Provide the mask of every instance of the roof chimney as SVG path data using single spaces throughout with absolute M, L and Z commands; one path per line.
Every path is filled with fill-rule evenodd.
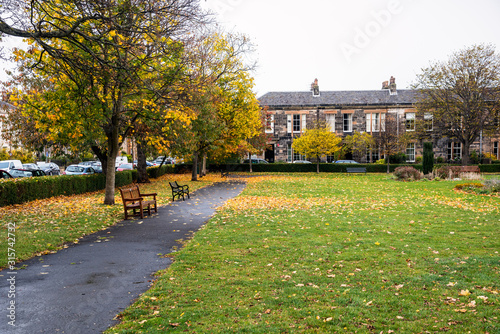
M 320 94 L 319 89 L 318 80 L 317 77 L 311 85 L 311 91 L 313 92 L 313 96 L 319 96 Z
M 392 95 L 397 95 L 397 91 L 396 87 L 395 78 L 392 76 L 391 75 L 390 81 L 384 81 L 382 84 L 382 89 L 388 89 L 391 96 Z
M 397 91 L 396 87 L 395 78 L 392 76 L 391 75 L 389 87 L 390 91 L 390 95 L 397 95 Z

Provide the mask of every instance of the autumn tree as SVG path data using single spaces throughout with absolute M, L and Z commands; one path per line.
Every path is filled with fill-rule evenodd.
M 76 142 L 80 140 L 91 141 L 90 145 L 103 164 L 103 170 L 106 174 L 106 189 L 104 203 L 114 204 L 115 162 L 121 142 L 131 133 L 134 123 L 144 117 L 144 111 L 161 111 L 165 107 L 144 100 L 152 93 L 145 94 L 144 78 L 150 79 L 154 74 L 171 73 L 170 68 L 178 63 L 172 57 L 182 45 L 182 37 L 192 30 L 192 23 L 201 21 L 203 17 L 196 0 L 114 0 L 92 1 L 88 0 L 72 1 L 8 1 L 11 6 L 3 5 L 0 10 L 0 33 L 25 38 L 33 45 L 28 52 L 18 52 L 17 59 L 33 70 L 33 74 L 53 82 L 53 88 L 42 93 L 24 96 L 23 106 L 28 106 L 30 112 L 38 113 L 41 126 L 50 131 L 54 137 L 66 133 Z M 149 88 L 165 87 L 160 84 L 153 84 Z M 140 105 L 147 105 L 149 108 L 137 108 L 138 100 Z M 156 89 L 155 94 L 163 94 L 162 89 Z
M 340 143 L 343 140 L 330 130 L 328 126 L 324 124 L 319 123 L 311 128 L 309 128 L 299 137 L 294 139 L 292 145 L 293 150 L 298 153 L 304 155 L 309 158 L 316 158 L 317 162 L 317 173 L 319 173 L 319 167 L 320 159 L 328 155 L 333 155 L 341 149 Z
M 420 100 L 417 105 L 419 113 L 423 118 L 426 114 L 432 115 L 434 131 L 440 131 L 441 135 L 462 143 L 462 164 L 466 165 L 470 162 L 469 154 L 471 145 L 480 135 L 482 131 L 498 131 L 498 120 L 500 101 L 499 97 L 500 89 L 500 59 L 493 46 L 489 45 L 474 45 L 451 55 L 448 60 L 432 63 L 417 76 L 415 87 L 419 89 L 420 95 Z
M 186 106 L 192 111 L 192 117 L 185 123 L 175 122 L 166 133 L 167 141 L 172 151 L 185 154 L 187 150 L 191 150 L 193 165 L 192 180 L 198 180 L 198 164 L 201 159 L 205 162 L 208 155 L 220 160 L 229 155 L 236 153 L 246 139 L 257 134 L 260 123 L 260 109 L 253 88 L 253 80 L 249 73 L 254 67 L 253 63 L 247 63 L 246 58 L 252 50 L 252 46 L 247 37 L 242 35 L 217 31 L 207 31 L 186 45 L 186 51 L 190 59 L 188 66 L 189 81 L 185 86 L 185 92 L 187 97 Z M 178 140 L 170 133 L 181 126 L 186 130 L 185 140 Z
M 386 162 L 387 166 L 387 173 L 391 172 L 390 171 L 390 156 L 398 153 L 403 151 L 406 147 L 410 139 L 407 133 L 403 132 L 400 132 L 402 125 L 401 121 L 395 115 L 391 114 L 386 114 L 383 120 L 381 120 L 381 124 L 380 131 L 373 136 L 374 141 L 375 145 L 379 147 L 381 152 L 385 157 Z
M 352 152 L 352 153 L 359 161 L 362 156 L 365 155 L 367 150 L 374 146 L 375 143 L 373 137 L 369 133 L 365 132 L 356 132 L 352 135 L 349 135 L 345 137 L 343 141 L 346 149 Z

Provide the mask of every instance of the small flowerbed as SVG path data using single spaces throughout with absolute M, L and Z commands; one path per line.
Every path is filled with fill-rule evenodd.
M 469 193 L 474 193 L 484 195 L 496 195 L 500 194 L 500 179 L 489 179 L 491 180 L 486 180 L 484 184 L 482 183 L 474 182 L 458 184 L 453 188 L 458 191 L 463 191 Z

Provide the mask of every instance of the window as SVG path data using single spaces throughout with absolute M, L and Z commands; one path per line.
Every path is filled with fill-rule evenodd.
M 292 146 L 293 145 L 289 144 L 287 146 L 287 160 L 288 162 L 292 162 L 296 160 L 306 160 L 306 157 L 303 155 L 298 154 L 293 151 Z
M 459 160 L 461 159 L 461 144 L 456 142 L 449 142 L 448 144 L 447 157 L 448 161 Z
M 268 133 L 274 133 L 274 115 L 267 115 L 266 118 L 266 127 L 265 132 Z
M 293 132 L 300 132 L 300 115 L 298 114 L 294 114 L 293 117 Z
M 374 132 L 385 131 L 385 114 L 383 113 L 370 113 L 366 114 L 366 132 L 370 133 Z
M 493 142 L 493 154 L 498 160 L 499 156 L 499 142 Z
M 326 122 L 329 127 L 331 132 L 335 132 L 335 114 L 326 114 Z
M 367 148 L 366 153 L 366 161 L 369 162 L 369 163 L 378 161 L 380 158 L 379 149 L 378 147 L 375 147 L 371 148 Z
M 424 116 L 424 129 L 427 131 L 433 131 L 433 115 L 430 113 L 425 113 Z
M 346 132 L 352 132 L 352 114 L 346 114 L 348 113 L 344 114 L 343 115 L 343 131 Z
M 415 162 L 415 144 L 413 143 L 409 143 L 406 149 L 407 161 L 410 162 Z
M 299 133 L 305 131 L 306 127 L 306 114 L 290 114 L 288 115 L 287 116 L 287 133 L 292 133 L 292 129 L 294 133 Z
M 306 156 L 304 155 L 297 154 L 296 152 L 293 152 L 293 161 L 300 160 L 306 160 Z
M 413 112 L 409 112 L 411 113 L 406 113 L 406 130 L 409 131 L 414 131 L 415 129 L 415 113 Z

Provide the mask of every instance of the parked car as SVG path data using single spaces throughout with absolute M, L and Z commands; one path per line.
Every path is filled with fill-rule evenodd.
M 155 166 L 159 166 L 162 162 L 164 158 L 164 156 L 158 156 L 153 162 L 153 163 Z M 167 157 L 163 163 L 164 165 L 167 164 L 174 164 L 175 162 L 175 160 L 173 158 Z
M 125 164 L 121 164 L 116 170 L 117 171 L 132 170 L 134 169 L 134 165 L 131 163 L 123 163 Z
M 8 179 L 13 178 L 12 175 L 9 175 L 11 174 L 5 171 L 1 170 L 0 171 L 0 179 Z
M 12 177 L 16 178 L 23 177 L 31 177 L 46 176 L 46 175 L 44 171 L 40 169 L 12 169 L 10 173 Z
M 71 165 L 67 167 L 64 173 L 66 175 L 90 175 L 95 173 L 94 169 L 90 166 L 80 165 Z
M 119 165 L 123 164 L 128 163 L 128 159 L 127 156 L 118 156 L 117 158 L 116 156 L 115 167 L 121 166 Z
M 146 167 L 151 167 L 155 166 L 154 164 L 148 161 L 146 161 Z M 137 167 L 138 162 L 139 161 L 135 160 L 133 162 L 134 167 Z
M 35 163 L 29 163 L 25 164 L 22 164 L 22 168 L 24 169 L 33 170 L 41 170 L 41 168 Z
M 306 160 L 296 160 L 292 162 L 295 163 L 300 163 L 307 164 L 311 164 L 311 162 Z
M 333 163 L 343 163 L 350 164 L 348 163 L 353 164 L 359 164 L 359 163 L 353 160 L 338 160 Z
M 58 165 L 52 162 L 37 162 L 37 164 L 41 170 L 42 169 L 45 173 L 47 175 L 60 175 L 61 173 L 60 169 Z
M 99 161 L 94 161 L 91 165 L 91 166 L 97 174 L 98 173 L 102 173 L 103 171 L 102 167 L 102 163 Z
M 12 172 L 10 171 L 17 168 L 21 169 L 23 168 L 20 160 L 2 160 L 4 161 L 0 161 L 0 170 L 3 170 L 9 173 Z
M 79 165 L 84 166 L 91 166 L 94 170 L 95 173 L 102 173 L 102 163 L 99 161 L 86 161 L 79 163 Z
M 256 164 L 263 163 L 267 164 L 268 162 L 266 160 L 258 158 L 252 158 L 251 161 L 252 159 L 252 164 Z M 246 164 L 250 163 L 249 159 L 246 159 L 242 162 Z

